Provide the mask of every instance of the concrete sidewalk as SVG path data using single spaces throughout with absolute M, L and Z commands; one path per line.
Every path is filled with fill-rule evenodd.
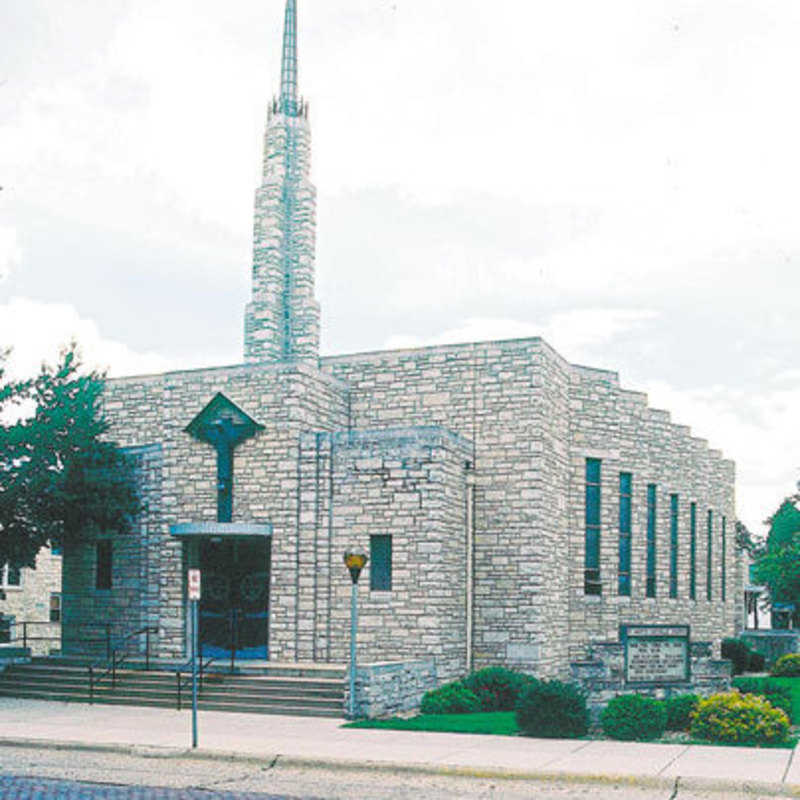
M 277 755 L 284 761 L 332 766 L 371 766 L 497 776 L 511 775 L 536 779 L 625 779 L 632 782 L 653 785 L 675 781 L 675 777 L 719 788 L 755 788 L 800 796 L 800 757 L 791 750 L 573 740 L 551 740 L 465 734 L 424 733 L 400 731 L 344 729 L 339 719 L 199 712 L 199 757 L 274 760 Z M 69 747 L 145 752 L 166 757 L 185 754 L 190 745 L 190 712 L 169 710 L 0 698 L 0 744 L 34 744 L 45 747 Z

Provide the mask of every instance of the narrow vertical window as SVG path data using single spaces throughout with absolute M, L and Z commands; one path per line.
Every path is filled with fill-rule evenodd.
M 697 556 L 697 513 L 696 502 L 690 503 L 690 570 L 689 595 L 692 600 L 696 600 L 696 578 Z
M 586 458 L 585 518 L 585 553 L 584 592 L 588 595 L 600 595 L 602 590 L 600 575 L 600 543 L 601 521 L 601 461 L 598 459 Z
M 679 496 L 676 494 L 670 494 L 670 537 L 669 596 L 674 599 L 678 597 L 678 551 L 679 529 Z
M 630 596 L 631 592 L 631 528 L 632 506 L 632 474 L 622 472 L 620 476 L 619 495 L 619 569 L 618 594 L 624 596 Z
M 96 580 L 95 587 L 99 590 L 107 590 L 111 588 L 112 584 L 112 543 L 110 539 L 101 539 L 96 542 Z
M 370 590 L 375 591 L 391 591 L 392 587 L 392 535 L 371 535 L 370 540 Z
M 707 516 L 707 541 L 706 586 L 706 594 L 708 602 L 712 600 L 712 547 L 713 525 L 713 512 L 709 508 Z
M 721 599 L 724 603 L 726 599 L 726 555 L 727 551 L 726 546 L 726 517 L 723 515 L 721 522 Z
M 646 546 L 646 596 L 651 598 L 656 596 L 656 484 L 648 484 L 647 489 L 647 523 Z

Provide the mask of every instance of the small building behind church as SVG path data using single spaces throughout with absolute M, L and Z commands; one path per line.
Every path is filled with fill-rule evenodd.
M 113 436 L 132 456 L 146 509 L 131 532 L 70 547 L 64 554 L 63 592 L 64 650 L 79 652 L 87 626 L 109 622 L 121 634 L 152 625 L 152 648 L 161 659 L 185 659 L 190 645 L 186 570 L 201 569 L 200 640 L 204 654 L 260 661 L 345 663 L 349 645 L 350 581 L 342 559 L 345 550 L 362 550 L 370 559 L 359 584 L 359 658 L 362 663 L 433 661 L 440 682 L 484 665 L 503 664 L 546 677 L 568 675 L 570 662 L 585 658 L 593 641 L 617 640 L 621 624 L 689 624 L 692 638 L 715 643 L 736 632 L 743 617 L 743 569 L 735 543 L 734 464 L 662 410 L 650 408 L 645 394 L 626 389 L 614 372 L 569 363 L 543 339 L 535 338 L 319 357 L 319 306 L 314 297 L 316 191 L 310 180 L 311 145 L 308 109 L 298 92 L 295 0 L 287 0 L 280 94 L 268 107 L 261 186 L 256 191 L 251 300 L 245 311 L 244 361 L 237 365 L 118 379 L 108 383 L 104 401 Z

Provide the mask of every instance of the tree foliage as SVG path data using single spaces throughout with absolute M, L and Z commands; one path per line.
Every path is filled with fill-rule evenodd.
M 768 585 L 772 603 L 793 603 L 795 607 L 794 614 L 794 626 L 800 625 L 800 508 L 800 493 L 784 500 L 775 513 L 767 521 L 770 527 L 766 542 L 755 555 L 754 576 L 757 581 Z
M 124 531 L 139 508 L 131 462 L 113 442 L 103 438 L 109 427 L 100 406 L 105 377 L 97 372 L 82 373 L 75 344 L 61 353 L 60 363 L 54 368 L 44 365 L 37 377 L 20 381 L 6 381 L 4 369 L 8 353 L 0 353 L 0 564 L 11 563 L 20 566 L 33 566 L 37 552 L 50 542 L 61 545 L 102 531 L 111 533 Z

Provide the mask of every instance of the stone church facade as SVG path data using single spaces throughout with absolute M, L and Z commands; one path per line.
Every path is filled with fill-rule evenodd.
M 649 407 L 645 395 L 622 388 L 616 373 L 569 364 L 541 338 L 319 357 L 319 307 L 314 297 L 315 189 L 311 183 L 308 108 L 298 96 L 295 1 L 287 0 L 280 95 L 269 107 L 262 182 L 256 193 L 252 299 L 245 312 L 245 361 L 241 365 L 112 380 L 106 388 L 105 406 L 115 440 L 129 450 L 147 508 L 130 533 L 77 546 L 64 553 L 63 592 L 64 650 L 78 649 L 87 627 L 107 621 L 121 633 L 153 625 L 155 651 L 163 658 L 184 659 L 189 648 L 186 573 L 193 566 L 203 571 L 200 638 L 207 653 L 279 661 L 345 663 L 348 654 L 350 581 L 342 559 L 345 550 L 361 549 L 371 557 L 359 584 L 359 657 L 362 662 L 433 660 L 440 681 L 488 664 L 504 664 L 545 676 L 567 675 L 571 661 L 585 657 L 592 641 L 616 639 L 620 625 L 634 623 L 690 624 L 693 638 L 718 642 L 736 632 L 741 614 L 741 561 L 735 546 L 734 465 L 666 413 Z

